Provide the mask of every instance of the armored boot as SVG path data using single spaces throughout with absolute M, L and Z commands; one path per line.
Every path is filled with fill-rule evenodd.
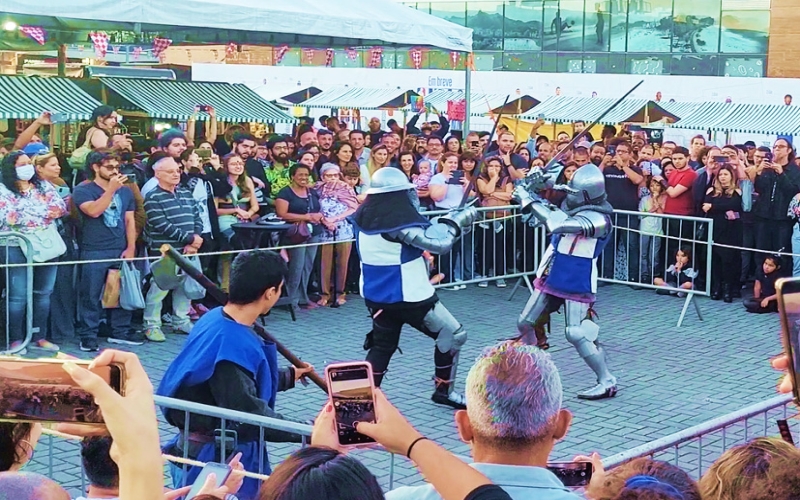
M 549 349 L 548 337 L 547 335 L 550 331 L 550 313 L 543 313 L 532 326 L 536 337 L 536 346 L 543 350 Z
M 580 392 L 576 395 L 579 399 L 592 400 L 597 400 L 614 397 L 617 393 L 616 378 L 612 375 L 608 369 L 605 357 L 605 352 L 599 347 L 598 352 L 583 358 L 586 363 L 598 376 L 598 384 L 591 388 Z
M 452 380 L 445 380 L 435 377 L 434 379 L 436 387 L 430 399 L 435 403 L 445 405 L 458 410 L 466 410 L 466 401 L 464 396 L 454 391 L 453 386 L 454 384 Z

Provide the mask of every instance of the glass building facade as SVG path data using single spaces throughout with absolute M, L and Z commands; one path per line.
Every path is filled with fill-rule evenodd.
M 544 0 L 468 1 L 435 0 L 428 2 L 402 2 L 409 6 L 474 30 L 475 70 L 482 70 L 669 75 L 763 77 L 766 71 L 770 16 L 770 0 Z M 428 67 L 437 68 L 432 58 L 427 58 Z

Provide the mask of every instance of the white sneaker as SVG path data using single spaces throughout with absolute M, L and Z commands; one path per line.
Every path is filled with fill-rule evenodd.
M 488 286 L 488 281 L 480 281 L 477 286 L 483 288 L 489 287 Z
M 445 288 L 448 290 L 452 291 L 456 291 L 461 289 L 461 286 L 457 284 L 455 284 L 453 285 Z
M 498 279 L 496 282 L 496 286 L 499 288 L 506 288 L 507 286 L 505 279 Z
M 459 285 L 459 289 L 463 289 L 462 290 L 467 288 L 467 285 L 463 284 L 461 285 Z

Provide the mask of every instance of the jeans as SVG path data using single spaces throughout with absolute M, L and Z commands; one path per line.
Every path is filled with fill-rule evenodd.
M 27 266 L 6 268 L 7 284 L 6 288 L 8 308 L 7 312 L 9 329 L 8 336 L 11 341 L 22 340 L 26 335 L 25 321 L 27 305 L 27 293 L 29 284 L 27 278 Z M 32 292 L 33 298 L 32 341 L 43 338 L 48 324 L 51 298 L 57 276 L 57 266 L 51 265 L 39 265 L 33 267 L 33 283 Z M 27 260 L 21 249 L 16 246 L 0 247 L 2 254 L 3 264 L 25 264 Z
M 292 306 L 303 305 L 307 305 L 309 301 L 307 290 L 310 276 L 312 272 L 318 248 L 315 244 L 310 246 L 302 246 L 286 249 L 289 256 L 289 276 L 286 284 L 287 294 L 291 299 Z M 316 236 L 310 239 L 307 243 L 312 244 L 318 241 Z
M 101 302 L 102 292 L 109 269 L 119 269 L 119 262 L 90 262 L 96 260 L 115 259 L 120 257 L 122 250 L 81 251 L 81 261 L 87 261 L 80 266 L 81 311 L 76 332 L 81 339 L 96 339 L 98 335 L 98 330 L 101 320 L 107 317 L 111 332 L 111 336 L 117 338 L 126 336 L 129 332 L 131 326 L 132 312 L 121 308 L 103 309 Z
M 643 278 L 647 278 L 647 283 L 652 283 L 652 279 L 661 275 L 661 249 L 662 239 L 659 235 L 641 234 L 641 273 Z
M 188 313 L 191 305 L 191 302 L 186 295 L 182 286 L 170 291 L 161 290 L 157 285 L 154 280 L 151 280 L 149 289 L 145 300 L 144 323 L 145 328 L 161 327 L 162 323 L 161 317 L 163 300 L 172 292 L 172 307 L 173 311 L 172 328 L 182 325 L 186 325 L 191 323 Z
M 76 284 L 77 270 L 77 265 L 58 265 L 55 285 L 51 301 L 49 328 L 47 337 L 54 340 L 72 338 L 76 336 L 77 303 L 81 290 Z M 68 243 L 68 252 L 57 260 L 62 261 L 74 261 L 77 257 L 77 252 L 73 252 Z

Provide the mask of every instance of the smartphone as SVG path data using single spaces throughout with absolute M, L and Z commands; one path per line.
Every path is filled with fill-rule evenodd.
M 726 156 L 714 156 L 713 159 L 714 162 L 718 164 L 723 164 L 727 163 L 728 159 L 728 157 Z
M 639 125 L 630 125 L 628 129 L 629 131 L 634 132 L 642 131 L 642 127 Z
M 56 189 L 57 193 L 62 199 L 70 196 L 70 188 L 67 186 L 56 186 Z
M 194 151 L 198 156 L 201 160 L 206 160 L 210 159 L 213 153 L 213 151 L 206 149 L 195 149 Z
M 773 153 L 771 152 L 765 152 L 765 161 L 769 162 L 771 163 L 773 159 Z
M 376 422 L 373 375 L 371 364 L 367 362 L 353 362 L 330 365 L 325 369 L 331 405 L 333 405 L 335 422 L 339 444 L 343 446 L 355 446 L 374 443 L 373 439 L 356 431 L 354 423 L 359 422 Z
M 199 111 L 206 112 L 209 110 L 209 106 L 207 105 L 198 105 L 197 108 Z
M 607 154 L 611 156 L 615 156 L 616 154 L 616 146 L 610 144 L 607 150 Z
M 451 177 L 447 180 L 447 184 L 454 185 L 461 185 L 461 180 L 464 176 L 464 171 L 460 170 L 456 170 L 451 172 Z
M 547 464 L 547 469 L 556 475 L 566 487 L 580 487 L 587 486 L 591 480 L 593 469 L 591 462 L 553 462 Z
M 185 499 L 186 500 L 190 500 L 196 497 L 202 489 L 208 476 L 212 473 L 216 475 L 216 483 L 215 487 L 218 488 L 223 485 L 231 473 L 232 469 L 229 465 L 221 463 L 208 462 L 200 472 Z
M 797 371 L 800 366 L 800 278 L 782 278 L 777 280 L 776 285 L 778 305 L 781 318 L 782 332 L 782 340 L 784 351 L 789 356 L 789 372 L 793 385 L 793 393 L 795 404 L 800 404 L 800 387 L 798 383 Z
M 63 123 L 68 121 L 69 119 L 68 115 L 66 113 L 56 112 L 52 112 L 50 115 L 50 119 L 52 123 Z
M 94 424 L 104 423 L 101 412 L 92 395 L 79 387 L 61 365 L 68 361 L 87 367 L 91 361 L 83 360 L 42 359 L 36 360 L 5 356 L 0 356 L 0 420 L 19 422 L 60 422 Z M 91 370 L 100 376 L 118 393 L 124 394 L 123 379 L 124 381 L 123 364 L 108 365 Z

